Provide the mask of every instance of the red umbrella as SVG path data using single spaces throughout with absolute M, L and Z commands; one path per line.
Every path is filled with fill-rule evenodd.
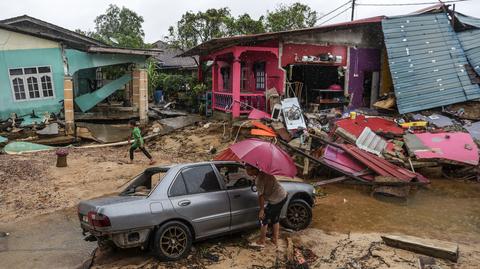
M 230 146 L 229 149 L 237 158 L 259 169 L 263 172 L 271 175 L 275 175 L 293 177 L 296 175 L 297 169 L 291 157 L 284 151 L 272 143 L 260 139 L 256 139 L 247 139 Z M 228 152 L 223 152 L 223 157 L 229 156 Z

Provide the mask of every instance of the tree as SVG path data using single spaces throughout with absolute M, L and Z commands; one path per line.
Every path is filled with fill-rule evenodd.
M 241 35 L 252 34 L 263 33 L 265 32 L 264 17 L 265 16 L 262 16 L 257 20 L 251 18 L 249 14 L 245 13 L 246 14 L 241 15 L 236 19 L 232 18 L 230 24 L 228 25 L 229 31 L 229 35 Z
M 230 10 L 227 8 L 221 8 L 219 9 L 209 9 L 204 12 L 200 11 L 196 13 L 190 12 L 186 12 L 182 17 L 180 21 L 178 21 L 176 26 L 171 26 L 169 29 L 169 42 L 179 48 L 184 50 L 190 48 L 214 38 L 224 37 L 224 36 L 228 35 L 228 26 L 231 22 Z
M 318 15 L 316 11 L 314 11 L 308 6 L 297 2 L 289 6 L 284 5 L 280 4 L 274 12 L 267 11 L 266 22 L 266 27 L 269 32 L 273 32 L 291 30 L 300 29 L 308 27 L 312 27 L 316 24 Z
M 120 8 L 117 6 L 111 4 L 104 14 L 97 16 L 95 20 L 95 32 L 92 36 L 110 45 L 122 47 L 141 48 L 146 47 L 144 40 L 144 32 L 142 28 L 142 23 L 144 22 L 143 17 L 131 10 L 124 7 Z

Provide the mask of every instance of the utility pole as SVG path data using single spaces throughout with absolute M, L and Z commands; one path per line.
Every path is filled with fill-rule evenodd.
M 355 0 L 352 0 L 352 4 L 351 11 L 352 9 L 351 16 L 351 21 L 355 20 L 354 19 L 355 4 Z

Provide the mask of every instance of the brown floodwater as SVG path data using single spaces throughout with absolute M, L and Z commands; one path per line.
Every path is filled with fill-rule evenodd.
M 480 183 L 439 179 L 432 181 L 429 187 L 418 189 L 405 200 L 394 199 L 381 196 L 371 196 L 369 188 L 363 186 L 341 185 L 328 185 L 322 190 L 327 196 L 317 199 L 316 206 L 313 210 L 313 227 L 332 232 L 364 232 L 399 233 L 421 237 L 460 242 L 480 243 Z

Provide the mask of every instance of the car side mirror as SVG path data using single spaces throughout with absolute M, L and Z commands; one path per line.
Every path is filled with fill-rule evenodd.
M 251 187 L 252 192 L 257 192 L 257 188 L 255 184 L 252 184 Z

